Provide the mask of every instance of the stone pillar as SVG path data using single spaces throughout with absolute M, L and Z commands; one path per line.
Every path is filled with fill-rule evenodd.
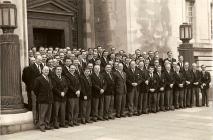
M 24 108 L 22 95 L 21 88 L 21 78 L 20 73 L 21 75 L 20 60 L 20 51 L 19 53 L 20 48 L 19 43 L 19 39 L 18 35 L 13 34 L 9 33 L 5 33 L 5 34 L 0 35 L 0 62 L 1 86 L 0 90 L 1 94 L 1 112 L 2 114 L 9 113 L 19 113 L 27 111 Z

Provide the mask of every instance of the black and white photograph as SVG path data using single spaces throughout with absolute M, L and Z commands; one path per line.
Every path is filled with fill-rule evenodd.
M 0 140 L 6 140 L 213 140 L 213 7 L 213 0 L 0 0 L 0 109 Z

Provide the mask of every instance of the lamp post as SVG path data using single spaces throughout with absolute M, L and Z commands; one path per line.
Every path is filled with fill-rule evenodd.
M 190 62 L 188 63 L 191 64 L 194 62 L 193 49 L 193 45 L 190 43 L 189 42 L 192 38 L 192 25 L 187 23 L 182 23 L 184 24 L 180 25 L 179 29 L 180 37 L 181 42 L 182 40 L 182 44 L 180 44 L 178 48 L 179 54 L 180 56 L 181 54 L 184 58 L 185 63 L 186 62 Z
M 21 76 L 20 57 L 20 53 L 19 36 L 15 34 L 13 34 L 15 28 L 16 30 L 17 26 L 17 10 L 15 5 L 8 1 L 4 1 L 3 3 L 0 3 L 0 28 L 3 32 L 4 33 L 0 35 L 0 78 L 1 84 L 0 82 L 1 109 L 1 113 L 4 114 L 19 113 L 27 111 L 24 109 L 23 100 L 21 89 Z

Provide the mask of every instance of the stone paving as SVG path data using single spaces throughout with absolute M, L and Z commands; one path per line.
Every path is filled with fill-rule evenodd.
M 37 130 L 33 130 L 12 134 L 0 136 L 0 140 L 213 140 L 213 106 L 212 104 L 208 107 L 191 108 L 166 112 L 161 112 L 154 114 L 153 113 L 145 115 L 124 118 L 107 121 L 100 121 L 95 123 L 83 125 L 76 127 L 63 128 L 55 130 L 49 130 L 44 133 Z

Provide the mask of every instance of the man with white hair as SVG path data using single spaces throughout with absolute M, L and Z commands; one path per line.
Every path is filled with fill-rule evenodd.
M 105 120 L 103 118 L 104 100 L 104 94 L 106 87 L 103 76 L 101 75 L 100 71 L 100 67 L 99 65 L 95 65 L 94 68 L 94 74 L 93 72 L 91 76 L 92 86 L 92 113 L 93 121 L 97 122 L 97 119 L 101 120 Z
M 42 70 L 42 75 L 41 75 L 35 79 L 34 88 L 34 92 L 37 98 L 37 101 L 39 109 L 39 127 L 42 132 L 46 132 L 44 131 L 47 130 L 51 129 L 50 125 L 50 121 L 52 112 L 53 96 L 52 89 L 53 88 L 51 80 L 48 75 L 49 73 L 49 68 L 47 66 L 43 66 L 45 67 Z

